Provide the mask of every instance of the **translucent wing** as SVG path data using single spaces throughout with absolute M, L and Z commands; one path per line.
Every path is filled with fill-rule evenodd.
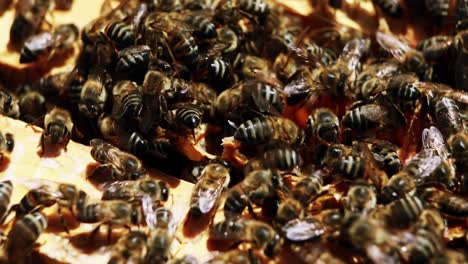
M 37 191 L 54 199 L 59 199 L 64 198 L 63 194 L 59 191 L 59 185 L 63 183 L 50 180 L 42 179 L 26 179 L 28 180 L 15 181 L 15 184 L 17 184 L 24 187 L 29 190 L 33 190 L 34 189 Z
M 403 62 L 405 58 L 405 55 L 408 51 L 412 50 L 410 46 L 405 43 L 404 43 L 398 39 L 394 36 L 378 31 L 376 34 L 376 39 L 380 46 L 384 49 L 392 54 L 399 62 Z
M 224 184 L 227 178 L 222 178 L 217 181 L 212 183 L 211 183 L 209 188 L 204 188 L 203 184 L 203 180 L 199 181 L 194 189 L 195 195 L 198 196 L 198 204 L 196 204 L 199 208 L 203 214 L 208 213 L 215 205 L 219 199 L 222 191 L 224 187 Z
M 447 159 L 449 155 L 444 139 L 441 133 L 436 127 L 432 126 L 428 129 L 424 129 L 422 133 L 422 144 L 424 149 L 432 149 L 436 151 L 437 155 L 444 159 Z
M 463 104 L 468 105 L 468 93 L 465 91 L 452 89 L 451 87 L 444 84 L 437 83 L 423 82 L 417 82 L 416 84 L 419 89 L 425 91 L 431 91 L 438 95 L 447 97 L 455 101 Z
M 431 149 L 424 149 L 415 155 L 411 161 L 407 166 L 408 168 L 413 162 L 417 166 L 413 166 L 418 168 L 416 173 L 414 173 L 414 178 L 416 183 L 421 183 L 442 163 L 442 159 L 437 154 L 435 150 Z
M 156 226 L 157 224 L 157 219 L 155 205 L 153 198 L 149 195 L 145 195 L 142 199 L 141 204 L 146 223 L 148 227 L 152 228 Z
M 348 69 L 352 71 L 356 69 L 362 56 L 369 50 L 370 42 L 368 39 L 353 39 L 347 43 L 343 49 L 343 51 L 339 59 L 347 64 Z
M 298 242 L 305 241 L 318 238 L 326 232 L 326 227 L 322 223 L 315 219 L 311 218 L 306 218 L 302 219 L 294 219 L 288 222 L 284 225 L 282 229 L 284 232 L 287 239 L 291 241 Z
M 103 191 L 102 200 L 123 199 L 121 200 L 136 199 L 140 199 L 146 194 L 138 188 L 138 181 L 116 181 L 114 182 L 107 182 L 99 186 L 99 189 Z

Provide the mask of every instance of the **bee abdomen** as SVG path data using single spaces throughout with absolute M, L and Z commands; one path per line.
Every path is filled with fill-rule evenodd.
M 42 232 L 47 228 L 48 222 L 46 216 L 39 212 L 34 212 L 36 213 L 28 214 L 16 221 L 9 233 L 7 239 L 6 251 L 10 260 L 21 261 L 21 259 L 28 255 L 34 246 L 34 242 L 38 239 Z
M 121 101 L 122 106 L 121 113 L 122 115 L 126 115 L 130 117 L 135 117 L 139 116 L 143 108 L 143 96 L 141 92 L 139 90 L 135 89 L 122 98 L 122 103 Z
M 0 219 L 2 219 L 8 208 L 10 201 L 13 189 L 13 185 L 11 181 L 9 180 L 4 181 L 0 182 Z
M 85 206 L 79 210 L 78 209 L 77 219 L 79 222 L 86 223 L 94 223 L 99 222 L 98 216 L 97 213 L 98 204 L 91 204 Z
M 450 196 L 452 197 L 442 197 L 440 203 L 440 208 L 441 212 L 445 213 L 452 216 L 459 217 L 468 217 L 468 200 L 465 199 L 460 197 L 454 196 Z
M 110 24 L 106 29 L 106 33 L 109 38 L 116 42 L 119 47 L 127 47 L 131 45 L 135 42 L 135 36 L 133 32 L 133 28 L 131 25 L 121 21 L 119 22 L 115 22 Z
M 181 108 L 177 110 L 176 111 L 176 120 L 178 120 L 186 127 L 190 129 L 195 129 L 200 124 L 201 120 L 201 114 L 197 109 L 193 108 Z
M 375 127 L 375 124 L 370 122 L 369 121 L 366 117 L 362 115 L 360 108 L 359 107 L 357 108 L 352 110 L 347 114 L 344 117 L 342 123 L 347 127 L 357 131 L 366 131 Z
M 269 119 L 265 118 L 256 118 L 247 121 L 239 126 L 234 135 L 235 139 L 245 143 L 254 144 L 260 144 L 269 141 L 272 137 L 274 128 L 271 123 Z
M 183 33 L 179 33 L 174 36 L 172 43 L 172 49 L 176 58 L 181 60 L 190 65 L 195 63 L 199 58 L 199 50 L 195 40 L 192 36 Z
M 390 208 L 390 213 L 392 220 L 400 224 L 405 225 L 408 223 L 416 220 L 424 209 L 425 207 L 424 202 L 420 198 L 416 196 L 406 195 L 406 196 L 389 204 Z
M 216 26 L 207 18 L 201 15 L 193 15 L 195 16 L 190 16 L 187 18 L 187 22 L 193 25 L 196 29 L 195 34 L 200 37 L 205 38 L 211 39 L 212 38 L 216 38 L 217 36 Z
M 440 237 L 435 233 L 433 231 L 422 228 L 419 228 L 416 232 L 416 238 L 415 245 L 413 249 L 410 254 L 409 263 L 421 263 L 428 262 L 435 256 L 436 256 L 442 252 L 442 241 Z
M 353 179 L 355 179 L 363 175 L 365 167 L 365 164 L 363 160 L 359 157 L 349 156 L 345 156 L 339 163 L 339 171 L 352 178 Z
M 120 51 L 118 55 L 119 59 L 116 65 L 116 71 L 120 72 L 131 71 L 129 70 L 139 69 L 148 65 L 151 55 L 151 50 L 149 46 L 143 45 L 135 46 L 124 49 Z
M 276 168 L 284 171 L 291 170 L 302 163 L 302 158 L 298 152 L 294 149 L 290 148 L 278 148 L 276 149 L 270 150 L 264 153 L 264 158 L 271 168 Z

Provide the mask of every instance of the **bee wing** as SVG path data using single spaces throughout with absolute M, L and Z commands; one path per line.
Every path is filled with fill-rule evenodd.
M 391 53 L 399 62 L 403 62 L 404 60 L 405 54 L 412 49 L 410 46 L 403 42 L 398 39 L 394 36 L 378 31 L 376 34 L 376 39 L 380 46 L 385 50 Z
M 447 159 L 449 155 L 449 153 L 445 144 L 445 141 L 441 133 L 436 127 L 432 126 L 428 129 L 424 129 L 422 133 L 422 144 L 424 149 L 431 149 L 435 150 L 438 155 L 443 159 Z
M 156 210 L 155 201 L 150 195 L 144 195 L 141 201 L 141 203 L 143 214 L 145 218 L 146 223 L 149 228 L 154 228 L 157 224 Z
M 416 82 L 417 86 L 420 90 L 427 91 L 433 91 L 435 94 L 447 97 L 455 101 L 463 104 L 468 105 L 468 93 L 465 91 L 452 89 L 451 87 L 444 84 L 437 83 L 423 82 Z
M 285 224 L 282 228 L 283 232 L 284 232 L 287 239 L 294 242 L 300 242 L 315 239 L 319 237 L 326 232 L 326 227 L 322 223 L 315 219 L 311 218 L 304 218 L 302 219 L 295 219 L 291 220 Z
M 137 186 L 138 183 L 135 181 L 128 180 L 126 181 L 121 181 L 107 182 L 100 185 L 99 188 L 101 191 L 105 191 L 111 193 L 124 193 L 122 192 L 129 193 L 133 198 L 137 199 L 140 199 L 146 194 L 140 190 Z
M 224 184 L 226 180 L 226 178 L 222 178 L 217 181 L 218 182 L 212 183 L 210 184 L 210 188 L 196 188 L 194 189 L 198 189 L 196 194 L 199 198 L 198 203 L 199 201 L 199 207 L 202 213 L 205 214 L 209 212 L 216 204 L 220 197 L 222 191 L 224 187 Z
M 368 39 L 360 38 L 362 39 L 354 39 L 348 42 L 343 49 L 343 50 L 339 58 L 339 60 L 343 61 L 346 63 L 349 70 L 356 70 L 358 63 L 359 65 L 359 61 L 364 54 L 365 53 L 367 53 L 369 49 L 370 43 Z
M 324 66 L 321 62 L 320 58 L 317 56 L 313 54 L 311 54 L 307 52 L 302 48 L 298 46 L 293 43 L 288 43 L 286 46 L 288 50 L 299 64 L 308 65 L 317 67 Z
M 396 145 L 388 141 L 380 139 L 374 138 L 368 138 L 361 140 L 364 142 L 366 142 L 379 147 L 387 149 L 393 151 L 398 151 L 399 147 Z
M 40 193 L 44 193 L 44 194 L 56 199 L 63 198 L 63 194 L 59 191 L 58 187 L 60 183 L 59 182 L 43 179 L 30 179 L 26 180 L 16 181 L 14 182 L 19 185 L 24 187 L 29 190 L 33 190 L 33 189 L 39 192 Z
M 420 172 L 415 175 L 414 176 L 415 180 L 417 183 L 421 183 L 426 178 L 439 166 L 442 161 L 441 157 L 438 156 L 435 150 L 431 149 L 424 149 L 415 155 L 411 161 L 412 162 L 416 162 L 418 165 L 418 171 Z

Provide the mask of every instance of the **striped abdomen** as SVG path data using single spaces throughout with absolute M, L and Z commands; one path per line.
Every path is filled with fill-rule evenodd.
M 8 208 L 10 201 L 13 189 L 13 185 L 11 181 L 8 180 L 0 182 L 0 219 L 4 219 L 3 218 Z
M 286 147 L 279 147 L 281 148 L 276 148 L 268 151 L 264 153 L 264 158 L 266 162 L 270 168 L 274 168 L 285 171 L 294 169 L 298 165 L 302 164 L 302 158 L 297 150 L 292 148 Z
M 262 118 L 256 118 L 247 121 L 239 126 L 234 134 L 234 138 L 244 143 L 251 144 L 258 144 L 265 143 L 269 141 L 273 138 L 275 128 L 273 122 L 271 118 L 266 118 L 260 117 Z
M 390 217 L 388 220 L 396 224 L 406 225 L 411 222 L 417 220 L 419 216 L 425 207 L 424 202 L 420 198 L 416 196 L 406 195 L 406 196 L 389 204 L 390 212 Z
M 365 168 L 365 162 L 362 158 L 353 156 L 349 155 L 351 156 L 346 156 L 341 159 L 338 164 L 338 169 L 340 172 L 353 179 L 360 177 L 364 174 Z
M 48 222 L 46 216 L 39 212 L 34 213 L 26 215 L 17 221 L 16 221 L 11 230 L 8 234 L 7 239 L 7 243 L 6 247 L 9 260 L 14 261 L 22 262 L 25 257 L 30 254 L 35 244 L 35 242 L 41 234 L 47 227 Z
M 132 118 L 140 115 L 143 108 L 143 96 L 141 92 L 137 89 L 136 89 L 129 91 L 126 95 L 125 94 L 121 100 L 121 107 L 119 111 L 119 113 L 123 116 L 127 116 Z
M 267 16 L 270 11 L 270 9 L 267 3 L 261 0 L 239 0 L 239 5 L 240 9 L 248 13 L 249 13 L 262 17 Z
M 443 244 L 442 237 L 437 234 L 431 230 L 423 228 L 418 228 L 416 232 L 415 237 L 414 246 L 410 252 L 409 263 L 426 263 L 432 261 L 430 260 L 442 253 L 444 248 Z
M 86 223 L 96 223 L 100 221 L 97 211 L 100 205 L 98 204 L 90 204 L 82 207 L 77 210 L 78 211 L 76 217 L 79 222 Z
M 193 15 L 187 17 L 186 21 L 194 27 L 195 29 L 194 33 L 198 36 L 202 38 L 216 38 L 217 36 L 216 26 L 211 21 L 211 20 L 204 16 L 200 15 Z
M 105 31 L 106 35 L 116 43 L 118 47 L 122 48 L 127 47 L 135 43 L 135 36 L 133 30 L 133 26 L 130 24 L 123 21 L 118 21 L 120 22 L 115 22 L 108 25 L 106 27 Z
M 447 195 L 441 197 L 441 200 L 439 201 L 440 211 L 451 216 L 457 217 L 461 217 L 463 218 L 468 217 L 468 200 L 464 198 L 447 194 Z
M 118 61 L 116 65 L 116 71 L 120 72 L 124 72 L 129 71 L 145 68 L 148 64 L 150 60 L 151 56 L 151 50 L 149 46 L 145 45 L 140 45 L 138 46 L 134 46 L 126 48 L 122 50 L 118 53 Z
M 188 34 L 183 32 L 176 32 L 171 41 L 171 48 L 174 54 L 175 58 L 181 60 L 185 63 L 191 65 L 195 63 L 199 58 L 199 51 L 198 46 L 194 38 Z
M 201 120 L 201 114 L 199 110 L 197 108 L 193 107 L 183 107 L 176 110 L 176 114 L 175 117 L 178 122 L 180 122 L 186 127 L 190 129 L 195 129 L 200 124 Z

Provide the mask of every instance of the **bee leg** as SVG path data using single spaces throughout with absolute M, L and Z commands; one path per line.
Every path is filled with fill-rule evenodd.
M 94 241 L 94 239 L 99 231 L 100 231 L 100 229 L 103 224 L 104 223 L 101 223 L 95 228 L 94 229 L 91 233 L 90 232 L 89 239 L 93 239 Z
M 59 216 L 60 220 L 60 223 L 63 227 L 67 234 L 70 234 L 70 232 L 66 224 L 65 219 L 62 213 L 61 207 L 59 205 L 57 212 Z
M 253 208 L 251 204 L 250 205 L 250 201 L 247 205 L 247 207 L 249 214 L 251 214 L 254 219 L 258 219 L 258 217 L 256 213 L 255 213 Z
M 40 154 L 42 155 L 46 152 L 45 149 L 45 138 L 43 133 L 41 136 L 40 142 L 38 146 L 42 147 L 41 148 L 41 150 Z
M 112 236 L 112 225 L 110 222 L 108 225 L 107 241 L 109 243 L 110 243 Z

